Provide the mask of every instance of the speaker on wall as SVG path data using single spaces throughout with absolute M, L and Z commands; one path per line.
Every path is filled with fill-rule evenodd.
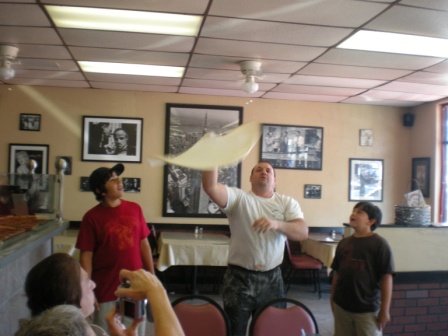
M 405 113 L 403 116 L 403 125 L 407 127 L 412 127 L 414 123 L 415 119 L 415 115 L 411 113 Z

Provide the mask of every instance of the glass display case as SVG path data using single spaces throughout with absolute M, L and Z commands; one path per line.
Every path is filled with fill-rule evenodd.
M 64 175 L 63 174 L 63 169 L 58 169 L 58 174 L 54 175 L 44 174 L 34 174 L 34 169 L 30 169 L 31 174 L 22 174 L 0 173 L 0 249 L 2 249 L 6 243 L 9 245 L 17 240 L 27 238 L 23 235 L 28 232 L 28 236 L 38 232 L 41 228 L 49 223 L 63 223 L 62 212 L 62 192 Z M 64 167 L 63 163 L 60 162 L 56 164 L 57 168 Z

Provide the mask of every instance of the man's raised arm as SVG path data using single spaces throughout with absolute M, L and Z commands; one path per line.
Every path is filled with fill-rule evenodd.
M 218 182 L 218 171 L 216 167 L 213 171 L 202 171 L 202 185 L 204 190 L 209 196 L 218 206 L 222 208 L 226 206 L 227 202 L 227 191 L 226 186 Z

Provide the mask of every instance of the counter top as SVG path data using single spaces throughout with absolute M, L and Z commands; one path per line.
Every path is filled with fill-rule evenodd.
M 448 223 L 432 223 L 428 225 L 422 225 L 424 224 L 418 225 L 402 225 L 391 223 L 387 223 L 389 224 L 382 224 L 377 228 L 448 228 Z M 345 227 L 349 227 L 349 224 L 347 223 L 343 223 L 344 228 Z
M 0 248 L 0 268 L 1 268 L 25 254 L 31 251 L 35 248 L 68 228 L 69 223 L 68 221 L 60 223 L 59 221 L 51 220 L 46 223 L 40 225 L 37 229 L 25 232 L 1 243 Z

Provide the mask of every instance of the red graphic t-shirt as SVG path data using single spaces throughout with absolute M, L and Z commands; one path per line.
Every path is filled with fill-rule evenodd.
M 99 204 L 87 212 L 84 216 L 82 220 L 77 240 L 76 247 L 83 251 L 89 251 L 93 252 L 92 268 L 92 280 L 96 283 L 95 294 L 99 303 L 107 302 L 116 300 L 115 292 L 120 282 L 119 277 L 119 273 L 120 269 L 136 270 L 143 267 L 142 261 L 140 244 L 143 239 L 147 238 L 150 232 L 144 217 L 140 206 L 136 203 L 122 200 L 120 206 L 113 208 L 105 207 Z

